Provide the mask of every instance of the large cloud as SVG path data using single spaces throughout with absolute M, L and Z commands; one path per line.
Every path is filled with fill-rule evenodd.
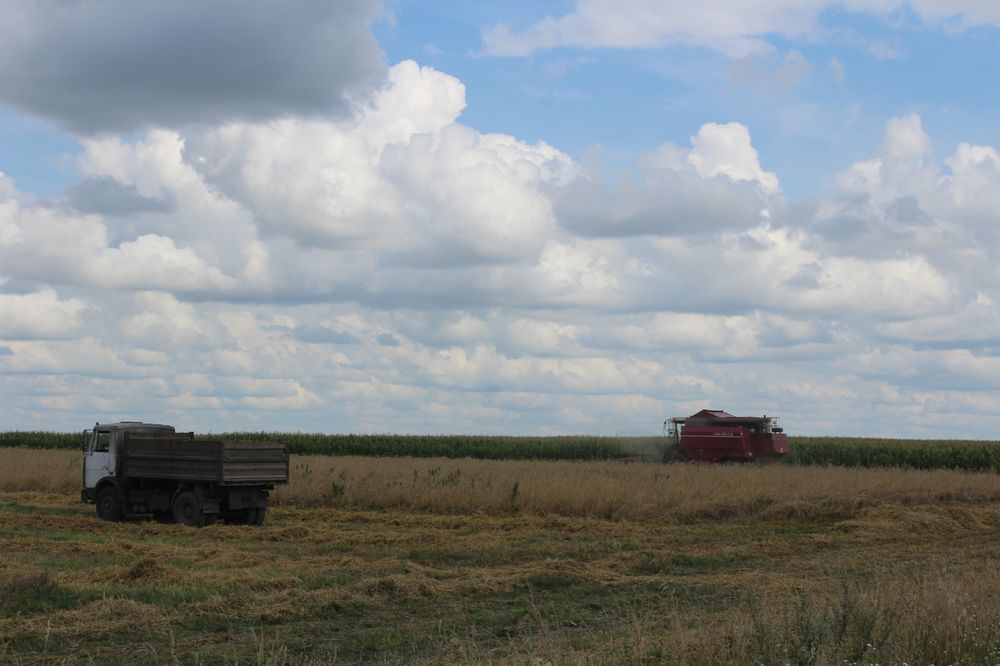
M 833 253 L 866 258 L 898 258 L 919 256 L 963 285 L 969 298 L 983 288 L 993 291 L 998 274 L 994 260 L 1000 250 L 1000 188 L 1000 154 L 994 147 L 959 144 L 953 154 L 942 160 L 933 152 L 931 138 L 924 132 L 919 116 L 910 115 L 889 120 L 878 156 L 854 164 L 834 178 L 838 195 L 823 202 L 816 211 L 810 213 L 808 244 L 823 254 Z
M 0 329 L 6 339 L 53 339 L 70 337 L 80 332 L 80 315 L 87 307 L 85 302 L 75 298 L 61 300 L 52 288 L 44 288 L 39 291 L 26 294 L 0 294 Z
M 979 0 L 946 1 L 942 0 L 772 0 L 733 1 L 727 0 L 704 0 L 694 3 L 683 0 L 577 0 L 572 11 L 561 17 L 547 17 L 519 32 L 502 23 L 483 32 L 483 48 L 488 55 L 521 56 L 540 50 L 564 47 L 577 48 L 655 48 L 675 46 L 704 47 L 735 57 L 749 56 L 773 50 L 768 38 L 809 36 L 815 33 L 822 11 L 843 9 L 879 14 L 910 8 L 927 22 L 947 21 L 961 26 L 996 25 L 1000 22 L 1000 11 L 995 3 Z
M 604 182 L 599 174 L 591 176 L 584 174 L 555 190 L 556 211 L 564 225 L 582 234 L 600 236 L 623 236 L 646 235 L 679 236 L 707 235 L 724 231 L 756 228 L 767 205 L 767 197 L 779 191 L 778 177 L 762 168 L 747 128 L 739 123 L 707 123 L 692 137 L 690 149 L 667 143 L 641 158 L 636 179 L 628 178 L 614 187 Z
M 400 261 L 430 266 L 512 260 L 540 247 L 553 223 L 549 203 L 538 193 L 539 184 L 559 178 L 572 167 L 569 158 L 546 144 L 529 145 L 506 135 L 482 135 L 454 122 L 464 106 L 464 87 L 457 79 L 406 61 L 391 69 L 390 85 L 360 118 L 339 123 L 289 120 L 270 124 L 234 124 L 195 135 L 187 142 L 186 157 L 212 185 L 249 208 L 265 233 L 289 237 L 303 244 L 337 249 L 358 248 Z
M 948 206 L 915 219 L 927 227 L 926 216 L 971 214 L 968 204 L 955 210 L 955 190 L 980 203 L 990 187 L 991 151 L 963 145 L 950 161 L 957 178 L 943 180 L 926 157 L 929 141 L 914 117 L 891 120 L 880 157 L 855 166 L 840 178 L 846 196 L 810 210 L 786 209 L 776 176 L 762 167 L 747 128 L 737 123 L 703 125 L 686 148 L 665 144 L 640 160 L 638 182 L 613 187 L 546 144 L 527 144 L 509 136 L 481 134 L 456 122 L 465 100 L 459 81 L 409 61 L 392 68 L 389 85 L 360 116 L 339 121 L 291 120 L 268 123 L 229 123 L 217 129 L 182 133 L 158 130 L 131 144 L 114 138 L 88 140 L 79 164 L 89 181 L 110 183 L 136 200 L 172 200 L 175 211 L 120 210 L 102 218 L 10 198 L 2 204 L 0 248 L 11 277 L 113 289 L 166 291 L 232 301 L 285 302 L 352 301 L 370 306 L 580 308 L 608 311 L 671 310 L 739 314 L 762 308 L 806 315 L 898 317 L 937 313 L 949 308 L 954 276 L 931 252 L 930 241 L 911 244 L 909 255 L 871 249 L 861 256 L 839 240 L 829 223 L 857 207 L 865 216 L 886 206 L 905 212 L 909 186 Z M 890 220 L 881 226 L 897 235 L 903 227 Z
M 29 206 L 10 199 L 0 202 L 0 255 L 6 275 L 40 281 L 112 289 L 159 289 L 186 292 L 229 290 L 236 286 L 236 281 L 205 261 L 192 249 L 178 246 L 170 237 L 154 234 L 143 234 L 115 245 L 109 243 L 107 226 L 96 216 L 81 216 L 49 208 Z
M 72 0 L 52 3 L 17 0 L 0 4 L 0 101 L 34 115 L 53 119 L 74 132 L 126 131 L 152 126 L 175 126 L 191 123 L 213 123 L 233 119 L 264 119 L 288 115 L 343 115 L 381 81 L 385 70 L 380 50 L 369 28 L 378 8 L 374 0 L 325 1 L 223 0 L 205 3 L 198 0 Z

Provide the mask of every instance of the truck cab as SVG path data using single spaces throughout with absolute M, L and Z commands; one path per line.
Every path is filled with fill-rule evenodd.
M 118 475 L 118 454 L 123 441 L 123 435 L 126 430 L 134 433 L 169 434 L 175 433 L 175 427 L 168 425 L 126 421 L 103 424 L 98 423 L 91 429 L 84 430 L 82 434 L 82 449 L 84 454 L 82 500 L 87 501 L 94 501 L 98 487 L 102 481 L 106 483 Z

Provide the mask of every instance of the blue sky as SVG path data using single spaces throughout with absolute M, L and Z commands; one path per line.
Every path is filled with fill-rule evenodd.
M 96 419 L 152 419 L 197 429 L 265 428 L 344 432 L 651 433 L 664 418 L 705 408 L 784 415 L 789 432 L 990 437 L 1000 422 L 1000 277 L 993 258 L 1000 248 L 1000 130 L 997 125 L 1000 7 L 978 0 L 808 0 L 477 3 L 242 1 L 156 3 L 107 0 L 46 5 L 17 0 L 0 9 L 0 354 L 3 428 L 75 428 Z
M 558 48 L 523 58 L 483 56 L 482 31 L 503 22 L 522 29 L 547 16 L 561 16 L 572 10 L 571 2 L 507 3 L 392 2 L 372 27 L 388 63 L 411 59 L 458 77 L 467 87 L 467 105 L 461 121 L 484 132 L 503 132 L 530 141 L 545 141 L 578 158 L 589 149 L 601 147 L 606 160 L 626 169 L 639 154 L 662 141 L 682 143 L 708 119 L 718 122 L 739 121 L 753 129 L 754 143 L 763 161 L 782 175 L 783 189 L 793 197 L 808 197 L 820 189 L 831 171 L 865 157 L 881 135 L 886 118 L 918 112 L 943 152 L 960 141 L 994 145 L 1000 142 L 994 111 L 1000 103 L 1000 78 L 988 65 L 996 59 L 997 28 L 980 27 L 958 31 L 922 24 L 910 8 L 897 10 L 892 21 L 856 12 L 828 8 L 817 21 L 826 34 L 796 39 L 781 36 L 771 39 L 775 51 L 757 59 L 735 61 L 706 48 L 614 49 Z M 55 194 L 77 176 L 67 156 L 79 151 L 75 140 L 57 127 L 4 107 L 0 121 L 0 150 L 8 159 L 6 170 L 28 191 Z M 789 81 L 775 81 L 791 52 L 801 54 L 806 70 Z M 865 44 L 884 45 L 889 55 L 872 56 Z M 840 61 L 844 80 L 838 80 L 831 59 Z
M 577 157 L 597 145 L 624 166 L 651 146 L 667 141 L 682 143 L 706 121 L 743 123 L 753 129 L 754 143 L 766 165 L 782 174 L 783 189 L 796 198 L 814 194 L 830 173 L 868 155 L 889 117 L 919 112 L 943 151 L 961 140 L 995 145 L 1000 137 L 995 115 L 1000 93 L 996 72 L 984 71 L 997 57 L 997 28 L 981 27 L 954 33 L 942 27 L 924 25 L 910 8 L 899 9 L 891 19 L 830 8 L 817 19 L 821 33 L 797 39 L 781 36 L 769 40 L 775 51 L 759 58 L 735 61 L 708 48 L 614 49 L 559 48 L 539 52 L 525 58 L 484 58 L 481 31 L 503 22 L 522 29 L 547 16 L 561 16 L 572 10 L 572 2 L 533 3 L 511 9 L 511 3 L 479 3 L 468 17 L 466 3 L 396 3 L 390 4 L 392 18 L 375 24 L 375 31 L 391 63 L 410 58 L 457 76 L 468 87 L 468 105 L 462 120 L 479 130 L 509 133 L 533 141 L 544 140 Z M 790 53 L 801 54 L 806 70 L 788 80 L 777 81 Z M 841 62 L 843 81 L 838 79 L 831 60 Z M 869 52 L 876 44 L 887 52 L 881 56 Z

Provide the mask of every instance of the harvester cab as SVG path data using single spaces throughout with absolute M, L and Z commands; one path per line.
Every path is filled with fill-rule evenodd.
M 706 409 L 688 417 L 675 417 L 664 421 L 664 434 L 670 440 L 665 460 L 670 461 L 680 461 L 693 460 L 707 462 L 759 460 L 783 456 L 789 451 L 788 440 L 776 416 L 744 417 L 734 416 L 723 411 Z

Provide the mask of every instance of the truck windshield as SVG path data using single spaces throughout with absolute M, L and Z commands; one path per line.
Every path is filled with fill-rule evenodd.
M 110 448 L 111 434 L 109 431 L 98 431 L 93 443 L 92 451 L 97 452 L 108 452 Z

